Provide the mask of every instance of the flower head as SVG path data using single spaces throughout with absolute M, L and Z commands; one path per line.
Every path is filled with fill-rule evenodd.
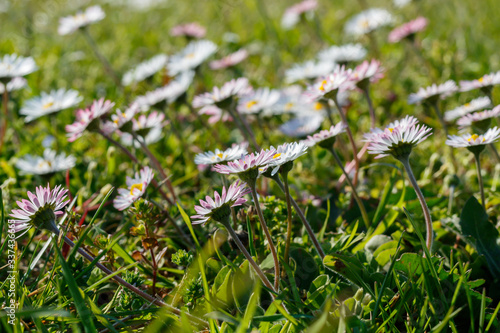
M 215 60 L 210 62 L 209 67 L 213 70 L 223 69 L 237 65 L 248 57 L 248 51 L 244 49 L 240 49 L 240 50 L 230 54 L 223 58 L 219 60 Z
M 243 156 L 239 159 L 232 161 L 227 162 L 227 165 L 222 164 L 218 164 L 214 166 L 214 170 L 219 173 L 224 174 L 236 174 L 245 181 L 255 181 L 259 174 L 259 172 L 265 172 L 268 167 L 270 162 L 274 159 L 279 158 L 279 155 L 276 155 L 276 150 L 272 148 L 268 150 L 262 150 L 258 153 L 253 153 Z
M 103 126 L 105 129 L 106 134 L 110 134 L 116 130 L 121 129 L 126 132 L 128 132 L 128 129 L 131 129 L 132 121 L 135 116 L 139 111 L 139 104 L 134 103 L 122 112 L 121 110 L 117 109 L 115 114 L 111 114 L 111 121 L 106 121 Z
M 388 37 L 388 41 L 391 43 L 396 43 L 400 41 L 405 38 L 409 38 L 409 39 L 413 38 L 416 33 L 421 31 L 425 29 L 428 23 L 427 19 L 423 17 L 418 17 L 418 18 L 402 25 L 398 27 L 391 31 Z
M 484 129 L 488 128 L 491 122 L 491 119 L 500 116 L 500 105 L 490 110 L 485 110 L 480 112 L 470 113 L 465 115 L 457 120 L 457 124 L 461 130 L 466 127 L 471 126 L 475 127 L 479 129 Z
M 188 44 L 183 50 L 176 54 L 170 57 L 169 61 L 167 65 L 169 75 L 176 75 L 185 71 L 193 70 L 200 66 L 203 62 L 216 52 L 217 48 L 216 44 L 208 40 L 201 40 L 197 41 L 194 41 Z
M 72 142 L 81 137 L 86 129 L 91 130 L 95 130 L 100 128 L 99 118 L 110 111 L 115 104 L 112 102 L 103 98 L 94 101 L 91 106 L 86 109 L 77 110 L 76 115 L 76 121 L 72 124 L 65 126 L 69 142 Z
M 26 116 L 25 121 L 27 123 L 42 116 L 57 112 L 75 106 L 82 101 L 82 98 L 77 91 L 73 90 L 57 89 L 59 90 L 53 90 L 49 93 L 42 92 L 40 96 L 35 97 L 25 102 L 24 106 L 20 109 L 20 114 Z
M 487 74 L 478 79 L 469 81 L 460 81 L 460 91 L 463 92 L 472 90 L 476 89 L 489 90 L 494 86 L 500 84 L 500 71 L 488 74 Z
M 346 23 L 345 28 L 345 32 L 350 35 L 359 36 L 367 34 L 380 28 L 384 26 L 390 25 L 393 23 L 394 19 L 391 13 L 384 9 L 376 8 L 370 8 L 358 14 L 352 18 Z
M 288 30 L 294 27 L 300 20 L 301 15 L 312 11 L 317 8 L 318 5 L 317 0 L 303 0 L 303 1 L 287 8 L 282 16 L 281 25 L 284 29 Z
M 450 146 L 458 148 L 461 147 L 467 147 L 470 151 L 479 153 L 484 149 L 486 145 L 496 142 L 500 137 L 500 128 L 495 127 L 490 129 L 489 129 L 483 134 L 465 134 L 460 136 L 456 135 L 449 135 L 446 144 Z
M 29 57 L 23 57 L 16 54 L 12 54 L 8 55 L 4 55 L 0 60 L 0 80 L 11 79 L 16 77 L 20 77 L 25 76 L 37 70 L 38 68 L 33 58 Z
M 217 222 L 226 223 L 231 213 L 231 207 L 235 207 L 240 206 L 248 200 L 242 197 L 250 193 L 250 189 L 243 183 L 238 180 L 231 184 L 227 190 L 223 187 L 221 196 L 216 190 L 214 193 L 214 199 L 208 196 L 206 196 L 205 200 L 200 200 L 200 206 L 195 205 L 195 210 L 198 214 L 190 217 L 194 219 L 193 224 L 204 224 L 212 220 L 219 221 Z
M 354 87 L 354 83 L 350 79 L 352 73 L 352 69 L 347 69 L 343 66 L 339 66 L 337 65 L 334 71 L 330 74 L 320 79 L 315 83 L 309 86 L 308 89 L 305 93 L 311 100 L 319 100 L 324 98 L 331 99 L 335 99 L 338 93 L 338 92 L 352 89 Z
M 317 144 L 321 147 L 328 148 L 332 147 L 333 144 L 337 135 L 346 131 L 346 125 L 341 122 L 333 125 L 327 130 L 323 130 L 311 136 L 308 136 L 304 143 L 307 146 L 311 147 Z
M 238 78 L 225 83 L 221 88 L 215 87 L 213 88 L 212 92 L 208 92 L 195 96 L 192 104 L 194 108 L 200 108 L 200 114 L 206 113 L 210 111 L 224 109 L 231 105 L 235 97 L 240 97 L 249 93 L 253 90 L 252 89 L 247 78 Z
M 147 115 L 143 114 L 139 115 L 138 119 L 132 118 L 132 130 L 138 137 L 146 146 L 150 144 L 158 142 L 161 138 L 163 134 L 162 131 L 163 127 L 166 125 L 165 114 L 154 111 Z M 134 145 L 137 148 L 141 147 L 141 143 L 134 139 L 132 134 L 126 133 L 122 133 L 120 138 L 122 143 L 128 146 Z
M 27 86 L 27 81 L 25 78 L 21 77 L 14 77 L 8 81 L 6 85 L 4 83 L 0 82 L 0 94 L 3 94 L 5 90 L 5 86 L 7 87 L 7 91 L 9 92 L 16 91 L 22 89 Z
M 170 104 L 177 100 L 187 92 L 193 81 L 194 75 L 194 71 L 186 71 L 177 76 L 174 80 L 170 81 L 167 85 L 156 89 L 136 98 L 135 103 L 139 106 L 142 111 L 147 111 L 150 107 L 155 106 L 160 106 L 165 103 Z
M 125 73 L 122 79 L 122 84 L 125 86 L 131 85 L 129 84 L 140 82 L 152 76 L 158 72 L 165 68 L 168 59 L 167 55 L 163 54 L 158 54 L 152 58 L 139 64 L 133 69 Z
M 318 57 L 321 61 L 339 64 L 346 64 L 352 62 L 359 61 L 365 58 L 367 51 L 361 44 L 347 44 L 343 45 L 335 45 L 318 53 Z
M 26 155 L 22 158 L 18 159 L 16 163 L 16 167 L 20 170 L 22 174 L 30 174 L 43 175 L 55 173 L 61 171 L 67 170 L 75 166 L 76 158 L 71 155 L 68 156 L 64 153 L 58 154 L 54 151 L 48 148 L 43 151 L 43 156 L 36 156 L 29 154 Z
M 206 33 L 206 30 L 207 29 L 195 22 L 190 22 L 192 23 L 188 23 L 175 26 L 170 30 L 170 35 L 175 37 L 178 36 L 183 36 L 191 38 L 201 38 L 205 37 Z
M 439 85 L 434 84 L 425 88 L 420 88 L 417 93 L 413 93 L 409 95 L 408 100 L 408 104 L 418 104 L 424 102 L 435 103 L 439 98 L 443 99 L 452 94 L 457 92 L 458 88 L 456 84 L 453 80 L 449 80 L 444 83 Z
M 61 35 L 65 35 L 70 34 L 79 29 L 94 23 L 100 21 L 105 18 L 105 14 L 101 7 L 96 5 L 89 7 L 83 11 L 79 11 L 74 15 L 60 18 L 59 23 L 58 33 Z
M 448 121 L 452 121 L 456 119 L 464 116 L 475 111 L 482 110 L 490 106 L 491 106 L 491 102 L 488 97 L 484 96 L 485 97 L 480 97 L 473 100 L 467 103 L 452 110 L 446 111 L 444 114 L 444 120 Z
M 59 233 L 56 223 L 56 218 L 57 218 L 64 214 L 63 208 L 68 204 L 69 200 L 65 200 L 68 190 L 61 188 L 61 185 L 57 186 L 51 190 L 49 184 L 45 187 L 41 186 L 37 187 L 35 193 L 28 191 L 27 193 L 29 200 L 24 199 L 16 202 L 20 209 L 13 209 L 10 215 L 13 219 L 9 221 L 14 223 L 14 232 L 18 232 L 24 230 L 28 231 L 31 227 L 35 227 L 38 229 L 46 229 L 57 234 Z
M 237 107 L 238 112 L 245 114 L 255 114 L 260 112 L 272 108 L 276 104 L 280 97 L 280 93 L 276 90 L 272 90 L 268 88 L 260 88 L 246 95 L 242 96 L 239 100 Z
M 210 151 L 202 153 L 196 155 L 194 161 L 198 165 L 210 165 L 224 162 L 228 161 L 232 161 L 241 157 L 247 154 L 247 149 L 246 145 L 232 145 L 234 146 L 223 151 L 216 148 L 214 152 Z
M 370 62 L 366 61 L 356 67 L 349 78 L 361 89 L 363 89 L 371 82 L 376 82 L 385 76 L 383 75 L 384 69 L 379 61 L 375 60 L 371 60 Z
M 152 169 L 146 166 L 138 172 L 135 173 L 135 177 L 131 178 L 127 176 L 126 181 L 127 189 L 121 188 L 118 189 L 118 196 L 113 200 L 113 204 L 115 208 L 121 211 L 127 208 L 144 194 L 148 186 L 153 179 L 154 175 Z
M 424 140 L 432 134 L 431 129 L 423 125 L 418 125 L 418 121 L 413 117 L 407 117 L 390 125 L 394 127 L 388 127 L 383 130 L 377 128 L 364 135 L 364 141 L 368 142 L 368 152 L 371 154 L 379 154 L 374 158 L 380 158 L 386 156 L 391 155 L 398 159 L 403 158 L 407 158 L 410 154 L 413 147 Z
M 277 153 L 273 156 L 273 160 L 268 165 L 272 168 L 271 175 L 272 177 L 277 173 L 280 168 L 284 168 L 285 172 L 287 172 L 291 169 L 293 161 L 302 155 L 306 154 L 308 147 L 304 142 L 294 142 L 292 143 L 286 143 L 277 147 L 276 152 Z M 271 150 L 275 148 L 271 146 Z
M 322 61 L 318 62 L 312 60 L 299 64 L 294 64 L 291 69 L 286 70 L 285 75 L 285 81 L 288 83 L 292 83 L 303 80 L 310 80 L 318 78 L 326 75 L 332 72 L 334 68 L 334 63 L 327 61 Z

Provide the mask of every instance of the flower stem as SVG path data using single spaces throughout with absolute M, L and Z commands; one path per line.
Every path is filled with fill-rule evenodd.
M 448 128 L 446 123 L 439 109 L 438 102 L 437 100 L 435 103 L 432 103 L 432 106 L 435 112 L 438 117 L 438 118 L 442 125 L 445 132 L 446 136 L 448 136 Z
M 240 121 L 241 121 L 240 117 L 237 115 L 237 111 L 233 110 L 233 106 L 230 106 L 227 110 L 230 115 L 233 119 L 234 122 L 237 126 L 240 132 L 247 142 L 251 143 L 257 151 L 258 149 L 259 151 L 259 146 L 256 142 L 254 137 L 250 136 L 245 129 Z
M 353 158 L 355 162 L 355 172 L 353 182 L 355 187 L 356 186 L 357 186 L 358 181 L 359 165 L 359 160 L 357 154 L 358 154 L 356 145 L 354 140 L 353 135 L 348 123 L 347 118 L 337 101 L 337 97 L 336 96 L 333 100 L 341 117 L 343 122 L 346 127 L 346 131 L 352 147 L 353 153 Z M 354 186 L 353 189 L 355 188 Z
M 331 152 L 337 164 L 338 164 L 342 171 L 344 175 L 347 182 L 351 188 L 352 190 L 352 194 L 354 197 L 357 203 L 361 213 L 364 222 L 367 229 L 370 227 L 370 221 L 368 215 L 364 206 L 359 196 L 355 187 L 349 177 L 343 166 L 342 162 L 339 157 L 336 153 L 333 147 L 330 147 L 329 151 Z
M 429 209 L 427 205 L 424 197 L 418 185 L 409 162 L 409 156 L 399 158 L 405 169 L 408 175 L 408 177 L 416 193 L 421 205 L 423 212 L 425 220 L 426 226 L 426 245 L 430 253 L 431 253 L 434 237 L 433 232 L 432 221 Z
M 476 167 L 477 169 L 478 181 L 480 189 L 481 201 L 484 209 L 486 212 L 486 203 L 485 198 L 484 189 L 481 171 L 480 158 L 480 153 L 478 152 L 479 153 L 474 153 Z
M 0 151 L 2 150 L 7 129 L 8 123 L 8 100 L 9 100 L 7 87 L 7 83 L 5 81 L 4 86 L 4 90 L 2 98 L 2 102 L 3 110 L 4 117 L 2 126 L 0 130 Z
M 248 183 L 249 188 L 250 186 L 252 196 L 254 203 L 259 219 L 261 226 L 266 236 L 273 257 L 274 263 L 275 278 L 274 285 L 274 290 L 279 292 L 280 266 L 279 261 L 276 249 L 272 240 L 272 238 L 264 218 L 258 199 L 256 189 L 255 181 L 252 183 Z
M 292 217 L 291 202 L 291 198 L 288 181 L 288 172 L 283 172 L 282 175 L 283 180 L 286 199 L 287 209 L 287 230 L 285 247 L 284 258 L 284 262 L 288 264 L 289 260 L 289 256 L 290 246 L 292 234 Z
M 305 227 L 307 232 L 315 247 L 315 248 L 319 255 L 322 260 L 325 256 L 325 254 L 311 227 L 304 214 L 292 196 L 290 196 L 291 203 Z M 271 178 L 277 183 L 277 184 L 284 193 L 285 191 L 285 187 L 284 185 L 279 178 L 279 177 L 277 174 Z
M 222 222 L 222 223 L 228 231 L 234 241 L 238 247 L 255 271 L 265 286 L 275 292 L 277 292 L 273 286 L 267 278 L 256 262 L 254 260 L 250 254 L 246 249 L 243 244 L 234 230 L 231 226 L 228 217 L 226 221 Z M 273 299 L 274 297 L 273 293 L 272 295 Z
M 375 112 L 370 95 L 368 86 L 367 88 L 363 89 L 363 91 L 364 94 L 368 104 L 370 115 L 371 125 L 371 129 L 375 128 L 376 124 L 376 117 Z
M 233 101 L 233 105 L 231 105 L 229 109 L 233 109 L 231 114 L 233 117 L 237 117 L 238 119 L 241 123 L 243 127 L 243 131 L 246 131 L 253 145 L 256 150 L 261 150 L 261 147 L 257 144 L 254 133 L 253 132 L 250 126 L 242 114 L 239 113 L 235 106 L 235 104 Z
M 183 313 L 178 309 L 166 303 L 162 300 L 158 298 L 153 297 L 136 287 L 127 282 L 120 277 L 116 275 L 111 278 L 125 288 L 126 288 L 148 301 L 162 307 L 166 308 L 173 313 L 179 316 L 182 314 L 186 315 L 192 322 L 208 327 L 208 323 L 205 321 L 185 312 Z M 78 248 L 77 251 L 80 254 L 86 259 L 91 262 L 93 262 L 95 258 L 84 250 L 82 248 Z M 113 274 L 113 272 L 103 265 L 96 261 L 95 266 L 97 267 L 106 274 L 109 275 Z M 68 237 L 64 236 L 64 241 L 70 246 L 75 248 L 75 245 Z

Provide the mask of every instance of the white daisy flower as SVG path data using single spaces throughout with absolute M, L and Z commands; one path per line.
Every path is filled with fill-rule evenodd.
M 393 2 L 394 6 L 398 8 L 402 8 L 406 6 L 410 3 L 411 3 L 412 0 L 393 0 Z
M 110 134 L 119 129 L 127 132 L 128 128 L 132 129 L 132 121 L 135 116 L 139 111 L 139 106 L 134 103 L 123 112 L 117 108 L 116 113 L 111 115 L 111 121 L 106 121 L 103 125 L 104 130 L 106 134 Z
M 329 62 L 337 64 L 346 64 L 352 62 L 356 62 L 361 60 L 365 58 L 367 54 L 367 51 L 361 44 L 347 44 L 338 46 L 334 45 L 327 49 L 320 51 L 317 56 L 320 61 L 325 62 Z
M 238 78 L 225 83 L 221 88 L 215 87 L 213 88 L 212 92 L 208 92 L 195 96 L 192 103 L 194 108 L 201 108 L 199 112 L 201 114 L 212 112 L 218 112 L 222 108 L 226 108 L 230 106 L 234 98 L 240 97 L 250 93 L 252 89 L 247 78 Z
M 188 44 L 185 49 L 178 53 L 170 57 L 169 61 L 167 65 L 169 75 L 176 75 L 182 72 L 195 69 L 200 66 L 203 62 L 216 52 L 217 48 L 217 45 L 211 41 L 207 40 L 200 40 L 198 41 L 194 41 Z
M 71 155 L 68 156 L 64 153 L 57 155 L 56 151 L 49 149 L 45 149 L 42 156 L 36 156 L 28 154 L 17 160 L 16 167 L 20 170 L 21 174 L 45 175 L 67 170 L 75 166 L 76 158 Z
M 358 14 L 353 17 L 346 23 L 345 28 L 345 32 L 350 35 L 357 36 L 361 36 L 367 34 L 380 28 L 386 26 L 390 25 L 395 21 L 391 13 L 384 9 L 376 8 L 370 8 Z
M 276 152 L 268 166 L 272 168 L 271 173 L 272 177 L 277 173 L 282 166 L 295 160 L 299 157 L 307 153 L 308 146 L 303 142 L 295 142 L 291 143 L 286 143 L 277 147 Z M 271 146 L 270 150 L 274 150 L 274 147 Z M 284 169 L 289 171 L 287 167 Z
M 205 37 L 206 33 L 206 28 L 195 22 L 190 22 L 192 23 L 187 23 L 175 26 L 170 30 L 170 35 L 173 36 L 182 36 L 192 38 L 201 38 Z
M 5 82 L 6 79 L 12 79 L 12 78 L 25 76 L 39 69 L 38 68 L 33 58 L 29 57 L 23 57 L 16 54 L 11 54 L 9 55 L 4 55 L 0 60 L 0 80 Z
M 9 92 L 16 91 L 25 88 L 27 85 L 27 81 L 25 78 L 21 77 L 14 77 L 8 81 L 6 85 L 8 93 Z M 5 90 L 5 84 L 1 82 L 0 83 L 0 94 L 3 94 Z
M 312 136 L 308 136 L 308 138 L 303 141 L 305 145 L 309 147 L 313 146 L 317 144 L 321 147 L 325 147 L 330 148 L 333 144 L 335 140 L 336 136 L 346 131 L 346 126 L 341 122 L 333 125 L 327 130 L 323 130 L 317 133 Z
M 223 151 L 216 148 L 214 152 L 210 151 L 202 153 L 196 155 L 194 160 L 195 164 L 200 165 L 210 165 L 224 162 L 231 161 L 238 159 L 247 154 L 248 154 L 246 145 L 232 145 L 234 146 Z
M 119 188 L 118 191 L 118 196 L 113 200 L 113 204 L 116 209 L 122 211 L 129 207 L 142 196 L 145 192 L 148 186 L 153 179 L 154 175 L 152 169 L 146 166 L 138 172 L 135 173 L 135 177 L 131 178 L 127 176 L 126 181 L 127 189 Z
M 494 86 L 500 84 L 500 71 L 488 74 L 487 74 L 476 80 L 468 81 L 460 81 L 460 91 L 463 92 L 472 90 L 477 89 L 490 89 Z
M 290 120 L 280 126 L 279 130 L 286 135 L 292 137 L 304 137 L 318 130 L 325 119 L 325 115 L 311 115 L 309 116 L 301 116 Z
M 242 96 L 239 100 L 237 107 L 238 112 L 245 114 L 256 114 L 262 111 L 270 109 L 280 98 L 280 94 L 277 90 L 273 90 L 268 88 L 260 88 L 247 95 Z
M 73 142 L 77 139 L 82 136 L 85 130 L 88 129 L 94 130 L 100 126 L 100 117 L 104 115 L 110 111 L 115 104 L 115 103 L 102 98 L 98 100 L 94 100 L 91 106 L 86 109 L 81 109 L 76 111 L 76 119 L 74 123 L 65 126 L 69 142 Z
M 440 98 L 443 99 L 452 94 L 458 91 L 458 88 L 456 84 L 453 80 L 449 80 L 444 83 L 439 85 L 434 84 L 425 88 L 420 88 L 417 93 L 413 93 L 409 95 L 408 100 L 408 104 L 419 104 L 423 102 L 427 102 L 432 103 L 436 101 Z
M 101 7 L 97 5 L 89 7 L 83 11 L 79 11 L 74 15 L 60 18 L 59 22 L 58 33 L 61 35 L 65 35 L 70 34 L 74 32 L 79 29 L 94 23 L 100 21 L 105 18 L 105 14 Z
M 465 127 L 472 126 L 483 128 L 481 123 L 485 123 L 486 127 L 489 127 L 491 120 L 492 119 L 500 116 L 500 105 L 490 110 L 484 110 L 484 111 L 467 114 L 457 120 L 457 124 L 459 127 L 459 129 L 464 129 Z
M 324 98 L 328 98 L 328 99 L 336 97 L 337 93 L 341 91 L 345 91 L 350 90 L 354 88 L 354 84 L 351 80 L 352 71 L 351 69 L 347 69 L 343 66 L 339 66 L 337 65 L 332 73 L 324 77 L 317 82 L 309 86 L 307 90 L 304 94 L 312 100 L 319 100 Z
M 139 64 L 133 69 L 125 73 L 122 79 L 122 84 L 125 86 L 132 85 L 130 84 L 140 82 L 152 76 L 163 69 L 167 65 L 168 56 L 164 54 L 158 54 L 150 59 Z
M 141 140 L 147 145 L 155 143 L 159 141 L 163 135 L 162 131 L 164 126 L 166 125 L 165 118 L 165 114 L 155 111 L 147 115 L 142 114 L 136 119 L 132 119 L 132 128 L 139 138 Z M 131 134 L 127 133 L 121 133 L 120 136 L 122 143 L 128 146 L 134 145 L 137 148 L 141 147 L 140 143 L 135 140 Z
M 234 66 L 240 63 L 248 57 L 248 51 L 244 49 L 240 49 L 240 50 L 230 54 L 223 58 L 219 60 L 215 60 L 210 62 L 209 67 L 213 70 L 223 69 Z
M 480 135 L 476 134 L 465 134 L 460 136 L 456 135 L 449 135 L 446 144 L 453 147 L 470 147 L 490 144 L 496 142 L 500 137 L 500 128 L 494 127 L 495 128 L 488 129 L 485 133 Z
M 27 123 L 37 118 L 69 108 L 73 107 L 80 103 L 83 99 L 76 90 L 57 89 L 59 90 L 53 90 L 49 93 L 42 92 L 41 95 L 26 101 L 20 111 L 20 115 L 26 116 L 25 121 Z
M 452 110 L 446 111 L 444 114 L 444 119 L 449 122 L 473 112 L 484 109 L 491 106 L 491 101 L 489 97 L 483 96 L 485 97 L 480 97 L 470 101 L 470 102 L 456 108 Z
M 317 0 L 303 0 L 303 1 L 287 8 L 283 14 L 281 22 L 281 26 L 286 30 L 292 29 L 300 20 L 301 16 L 305 14 L 311 13 L 317 8 L 318 4 Z
M 323 61 L 317 62 L 312 60 L 299 64 L 294 64 L 291 69 L 286 70 L 285 75 L 285 81 L 288 83 L 292 83 L 303 80 L 313 80 L 319 77 L 327 75 L 332 72 L 334 68 L 334 64 L 331 62 L 327 62 Z

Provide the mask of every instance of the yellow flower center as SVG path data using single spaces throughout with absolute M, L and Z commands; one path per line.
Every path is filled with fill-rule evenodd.
M 279 158 L 281 155 L 281 153 L 276 153 L 273 157 L 273 159 Z
M 257 102 L 253 100 L 248 102 L 247 102 L 246 106 L 248 109 L 252 107 L 257 104 Z
M 186 59 L 187 58 L 191 59 L 194 58 L 195 54 L 193 53 L 189 53 L 191 54 L 186 55 Z
M 223 158 L 223 154 L 221 153 L 217 154 L 217 155 L 221 160 Z
M 317 112 L 318 111 L 323 109 L 323 105 L 319 102 L 317 102 L 314 104 L 314 108 Z
M 388 128 L 388 130 L 392 133 L 394 129 L 395 128 Z
M 43 109 L 45 110 L 53 106 L 54 104 L 54 102 L 49 102 L 43 105 Z
M 325 87 L 324 87 L 327 83 L 326 79 L 325 81 L 324 79 L 321 83 L 320 88 L 319 86 L 319 90 L 324 91 L 325 91 Z
M 141 192 L 143 189 L 143 183 L 137 183 L 132 185 L 130 191 L 130 195 L 133 195 L 133 193 L 135 189 L 139 189 Z
M 367 28 L 369 27 L 369 21 L 367 20 L 362 20 L 364 21 L 361 21 L 360 25 L 362 26 L 360 27 Z
M 287 111 L 293 108 L 294 106 L 294 104 L 290 102 L 285 105 L 285 110 L 287 110 Z
M 479 137 L 480 136 L 476 134 L 472 134 L 470 138 L 469 137 L 468 142 L 474 141 L 478 139 Z M 486 141 L 485 140 L 485 139 L 483 136 L 482 142 Z
M 484 80 L 484 76 L 480 78 L 477 80 L 482 83 Z
M 469 107 L 470 105 L 470 103 L 466 103 L 465 105 L 464 103 L 464 107 Z

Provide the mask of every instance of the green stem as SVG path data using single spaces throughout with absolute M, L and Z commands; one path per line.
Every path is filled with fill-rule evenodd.
M 448 136 L 448 128 L 446 123 L 439 109 L 438 102 L 437 100 L 436 102 L 432 103 L 433 108 L 435 112 L 438 117 L 438 118 L 442 125 L 445 132 L 446 136 Z
M 375 128 L 376 124 L 376 117 L 374 108 L 372 102 L 369 92 L 369 88 L 367 86 L 364 90 L 363 88 L 363 92 L 367 101 L 369 108 L 371 124 L 371 129 Z
M 7 84 L 8 83 L 4 82 L 4 90 L 2 98 L 2 105 L 4 117 L 2 126 L 0 130 L 0 151 L 2 150 L 7 129 L 8 123 L 8 99 L 9 101 L 8 95 Z
M 330 147 L 329 151 L 331 152 L 337 164 L 338 164 L 342 171 L 344 175 L 347 182 L 351 188 L 352 190 L 352 194 L 357 203 L 361 213 L 364 222 L 367 229 L 370 227 L 370 221 L 368 215 L 364 206 L 359 196 L 358 195 L 357 191 L 353 184 L 342 163 L 342 162 L 339 157 L 336 153 L 333 147 Z
M 238 111 L 233 109 L 233 105 L 226 109 L 230 115 L 233 119 L 234 122 L 237 126 L 240 132 L 247 142 L 251 143 L 254 147 L 256 150 L 260 150 L 260 147 L 255 140 L 255 138 L 253 137 L 246 131 L 241 122 L 241 118 L 239 117 L 239 113 L 237 112 Z
M 429 209 L 427 205 L 424 197 L 418 185 L 409 162 L 409 156 L 399 158 L 404 167 L 410 181 L 413 187 L 420 202 L 423 212 L 425 220 L 426 226 L 426 245 L 430 253 L 431 253 L 433 243 L 434 239 L 432 221 Z
M 282 175 L 284 186 L 286 199 L 287 209 L 287 231 L 284 256 L 284 261 L 287 265 L 289 262 L 289 256 L 290 246 L 292 234 L 292 218 L 291 201 L 291 197 L 289 189 L 288 178 L 288 172 L 283 172 Z
M 484 209 L 486 212 L 486 204 L 484 190 L 483 181 L 481 172 L 480 157 L 480 153 L 478 152 L 479 153 L 474 153 L 476 167 L 477 169 L 478 181 L 480 189 L 481 201 Z

